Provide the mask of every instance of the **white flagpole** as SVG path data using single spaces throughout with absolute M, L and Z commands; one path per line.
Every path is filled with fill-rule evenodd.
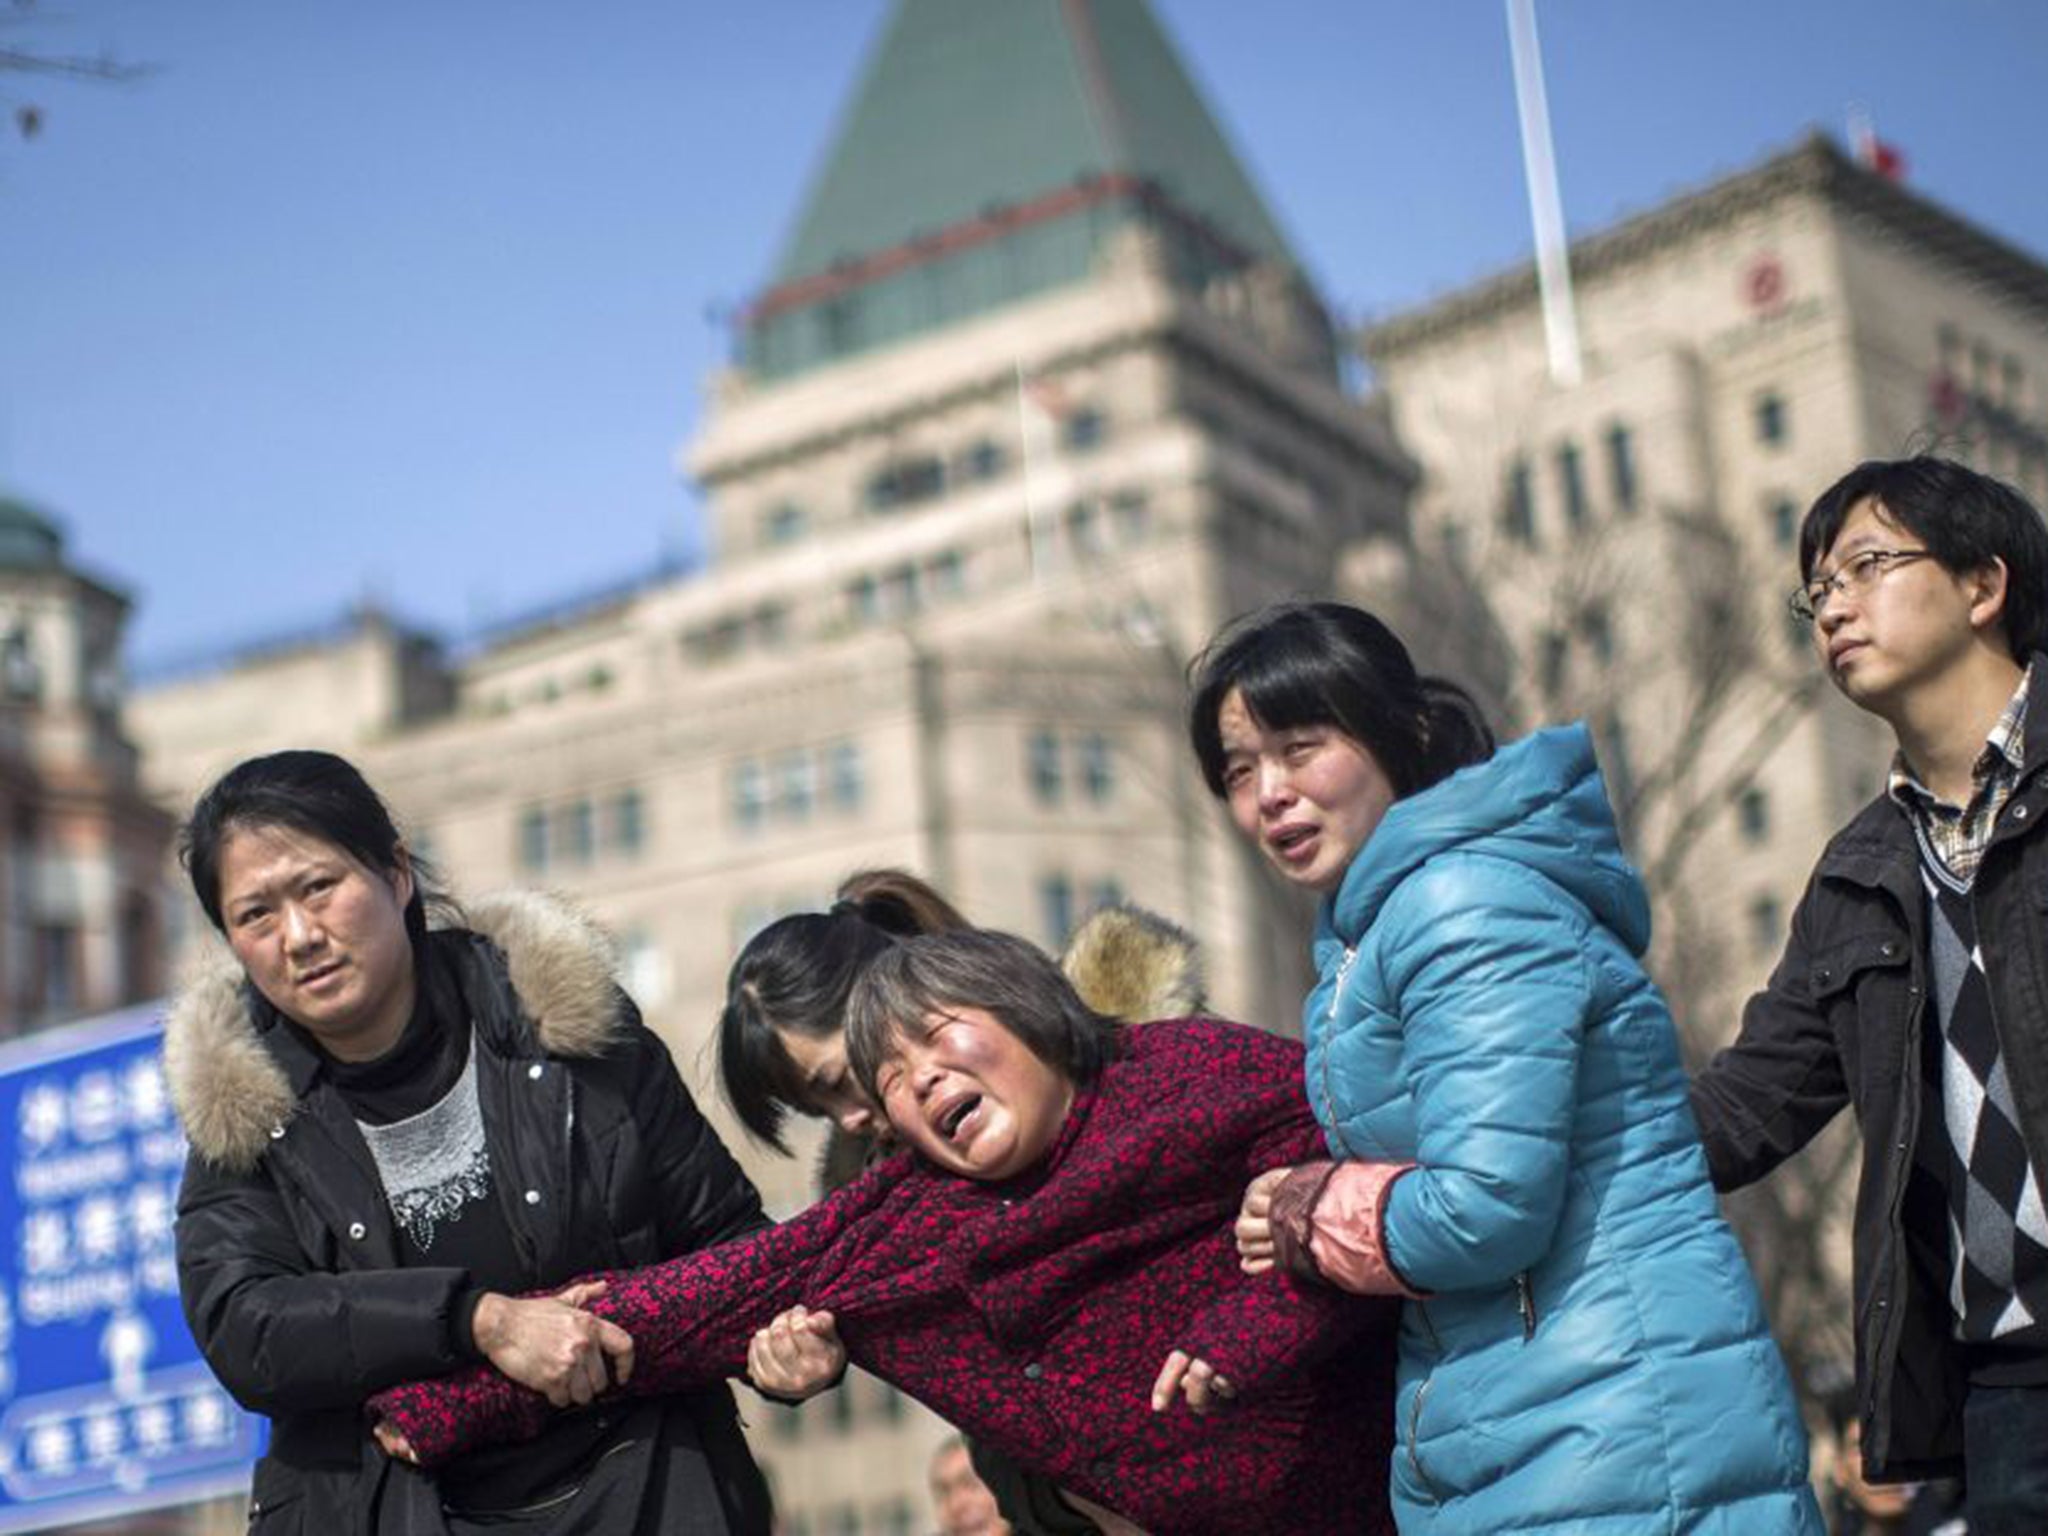
M 1571 281 L 1568 249 L 1552 142 L 1533 0 L 1506 0 L 1524 165 L 1535 235 L 1538 278 L 1552 381 L 1562 386 L 1576 385 L 1582 379 L 1582 364 Z
M 1042 489 L 1034 433 L 1030 416 L 1032 408 L 1027 392 L 1025 369 L 1020 360 L 1014 364 L 1016 394 L 1025 501 L 1027 542 L 1033 581 L 1042 584 L 1050 573 L 1052 554 L 1051 530 L 1045 526 Z

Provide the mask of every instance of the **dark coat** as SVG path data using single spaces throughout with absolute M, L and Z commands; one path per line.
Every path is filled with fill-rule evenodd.
M 615 1276 L 591 1309 L 619 1321 L 637 1340 L 633 1393 L 718 1379 L 744 1360 L 751 1333 L 792 1304 L 831 1309 L 853 1362 L 906 1390 L 978 1441 L 1129 1517 L 1155 1536 L 1279 1536 L 1309 1530 L 1341 1536 L 1392 1531 L 1386 1496 L 1395 1305 L 1239 1268 L 1230 1228 L 1246 1182 L 1262 1170 L 1319 1155 L 1323 1138 L 1301 1094 L 1301 1046 L 1245 1027 L 1198 1019 L 1149 1023 L 1128 1032 L 1128 1052 L 1081 1094 L 1046 1159 L 1014 1180 L 985 1184 L 943 1173 L 904 1150 L 785 1225 L 655 1269 Z M 473 1445 L 532 1435 L 550 1415 L 544 1399 L 480 1369 L 382 1394 L 372 1404 L 429 1462 Z M 1199 1418 L 1182 1405 L 1154 1414 L 1148 1393 L 1173 1348 L 1207 1360 L 1238 1389 L 1231 1405 Z
M 1864 1148 L 1853 1227 L 1856 1370 L 1866 1476 L 1880 1482 L 1953 1475 L 1961 1469 L 1964 1368 L 1947 1297 L 1950 1261 L 1944 1208 L 1908 1209 L 1909 1178 L 1920 1136 L 1941 1133 L 1940 1124 L 1923 1125 L 1925 1034 L 1937 1025 L 1928 1010 L 1925 898 L 1915 837 L 1906 811 L 1881 795 L 1827 845 L 1793 919 L 1789 944 L 1764 989 L 1748 1002 L 1739 1036 L 1693 1085 L 1692 1099 L 1716 1185 L 1731 1190 L 1758 1179 L 1803 1147 L 1847 1104 L 1855 1109 Z M 2025 767 L 1977 873 L 1973 899 L 2001 1051 L 2022 1123 L 2037 1159 L 2048 1150 L 2048 839 L 2040 835 L 2048 810 L 2048 658 L 2036 656 L 2031 690 Z
M 442 1524 L 431 1478 L 381 1456 L 367 1432 L 360 1404 L 380 1387 L 458 1368 L 449 1315 L 470 1284 L 463 1269 L 400 1267 L 397 1231 L 369 1153 L 341 1096 L 324 1080 L 317 1057 L 297 1042 L 229 964 L 179 999 L 167 1026 L 166 1069 L 192 1146 L 176 1221 L 180 1290 L 188 1323 L 215 1374 L 242 1405 L 273 1419 L 271 1449 L 254 1471 L 251 1528 L 269 1532 L 435 1533 Z M 426 939 L 455 978 L 474 1020 L 479 1093 L 497 1201 L 535 1287 L 553 1287 L 600 1263 L 634 1265 L 682 1254 L 758 1227 L 764 1220 L 756 1193 L 695 1107 L 664 1048 L 613 982 L 603 936 L 571 911 L 542 897 L 508 897 L 472 906 L 476 930 L 440 930 Z M 607 1533 L 659 1528 L 766 1533 L 767 1491 L 741 1437 L 728 1388 L 708 1382 L 700 1390 L 620 1416 L 615 1441 L 633 1450 L 607 1456 L 579 1502 Z

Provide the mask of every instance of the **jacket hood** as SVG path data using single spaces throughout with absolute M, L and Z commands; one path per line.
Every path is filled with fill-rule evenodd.
M 268 1046 L 252 1015 L 244 972 L 217 943 L 199 961 L 168 1012 L 163 1060 L 170 1093 L 192 1150 L 209 1162 L 238 1172 L 253 1168 L 269 1143 L 271 1131 L 295 1113 L 297 1098 L 288 1075 Z M 557 1057 L 599 1056 L 621 1032 L 612 943 L 594 920 L 559 898 L 534 892 L 506 892 L 464 904 L 465 927 L 503 953 L 511 986 L 544 1051 Z
M 1576 724 L 1534 732 L 1428 789 L 1394 803 L 1353 861 L 1336 893 L 1324 903 L 1320 928 L 1350 947 L 1358 942 L 1395 888 L 1424 861 L 1453 849 L 1484 854 L 1528 867 L 1574 896 L 1640 956 L 1651 936 L 1647 893 L 1623 853 L 1588 729 Z
M 1134 905 L 1119 903 L 1097 909 L 1077 928 L 1061 959 L 1061 968 L 1084 1002 L 1094 1011 L 1131 1023 L 1201 1014 L 1206 1007 L 1206 991 L 1198 945 L 1191 935 L 1163 917 Z M 817 1180 L 821 1193 L 830 1193 L 859 1175 L 873 1154 L 874 1144 L 868 1137 L 851 1135 L 833 1124 L 818 1157 Z
M 1097 1012 L 1130 1022 L 1191 1016 L 1202 1012 L 1207 1002 L 1197 941 L 1175 924 L 1145 909 L 1121 903 L 1100 908 L 1079 925 L 1061 958 L 1061 968 L 1086 1004 Z

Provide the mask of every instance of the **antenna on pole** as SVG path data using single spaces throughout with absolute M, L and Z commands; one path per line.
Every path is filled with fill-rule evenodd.
M 1533 0 L 1505 0 L 1507 13 L 1525 173 L 1535 235 L 1538 277 L 1552 382 L 1564 387 L 1578 384 L 1583 375 L 1567 243 L 1553 149 Z

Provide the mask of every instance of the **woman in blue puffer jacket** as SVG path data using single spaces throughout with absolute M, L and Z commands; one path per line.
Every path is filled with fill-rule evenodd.
M 1585 728 L 1543 731 L 1498 750 L 1469 697 L 1417 674 L 1402 643 L 1372 615 L 1334 603 L 1271 607 L 1224 630 L 1195 665 L 1190 734 L 1210 787 L 1283 878 L 1324 894 L 1315 949 L 1321 980 L 1305 1007 L 1307 1091 L 1336 1160 L 1271 1171 L 1248 1190 L 1238 1236 L 1248 1270 L 1278 1266 L 1362 1293 L 1405 1295 L 1392 1492 L 1403 1533 L 1714 1533 L 1718 1536 L 1819 1536 L 1802 1424 L 1749 1270 L 1711 1192 L 1667 1008 L 1639 962 L 1650 932 L 1646 894 L 1623 855 Z

